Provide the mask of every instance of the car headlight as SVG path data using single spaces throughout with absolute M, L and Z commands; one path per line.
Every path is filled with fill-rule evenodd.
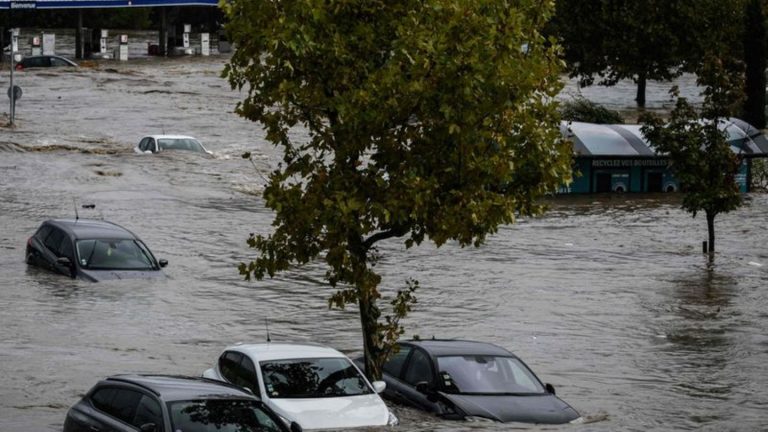
M 569 422 L 569 424 L 583 424 L 584 422 L 584 418 L 580 416 L 580 417 L 577 418 Z
M 399 424 L 399 419 L 390 411 L 388 411 L 388 418 L 387 425 L 390 426 L 395 426 Z

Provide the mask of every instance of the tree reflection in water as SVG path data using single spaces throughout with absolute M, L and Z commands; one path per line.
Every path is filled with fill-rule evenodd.
M 201 400 L 199 401 L 191 401 L 175 402 L 171 404 L 172 430 L 176 432 L 279 432 L 285 430 L 278 425 L 279 420 L 267 413 L 259 403 L 249 400 Z

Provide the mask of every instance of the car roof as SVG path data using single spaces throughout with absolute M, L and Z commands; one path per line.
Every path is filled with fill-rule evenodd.
M 143 137 L 142 139 L 149 137 L 157 140 L 158 139 L 190 139 L 197 140 L 197 139 L 191 136 L 181 135 L 177 135 L 161 134 L 159 135 L 148 135 Z
M 420 347 L 424 349 L 429 353 L 434 356 L 471 355 L 516 356 L 504 348 L 490 343 L 476 341 L 458 340 L 442 340 L 430 339 L 428 340 L 416 340 L 402 341 L 405 343 Z
M 43 223 L 60 228 L 76 239 L 136 239 L 137 237 L 130 231 L 114 223 L 102 220 L 88 219 L 51 219 Z
M 219 398 L 244 398 L 260 400 L 252 394 L 236 386 L 223 382 L 200 377 L 153 374 L 126 374 L 112 376 L 102 381 L 101 385 L 118 382 L 130 383 L 144 388 L 159 396 L 166 401 L 173 401 L 206 398 L 204 399 Z
M 228 351 L 237 351 L 248 355 L 252 358 L 258 361 L 309 358 L 347 358 L 344 354 L 332 348 L 318 344 L 306 343 L 258 343 L 254 344 L 236 344 L 225 349 Z

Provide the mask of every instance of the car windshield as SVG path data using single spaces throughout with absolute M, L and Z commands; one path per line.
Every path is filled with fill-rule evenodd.
M 238 400 L 217 399 L 213 400 L 197 400 L 172 402 L 168 404 L 172 426 L 171 430 L 175 432 L 255 432 L 259 431 L 268 432 L 280 432 L 285 430 L 278 425 L 279 420 L 265 410 L 259 402 L 248 400 Z
M 359 372 L 347 358 L 314 358 L 312 359 L 293 359 L 261 362 L 260 365 L 267 395 L 271 398 L 313 398 L 360 395 L 369 394 L 373 392 Z
M 189 138 L 161 138 L 156 141 L 160 150 L 185 150 L 199 152 L 205 152 L 202 146 L 197 140 Z
M 77 241 L 77 258 L 81 268 L 95 270 L 150 270 L 157 268 L 147 248 L 141 242 L 131 239 L 88 239 Z
M 477 355 L 466 355 L 462 356 L 444 356 L 437 359 L 440 372 L 440 378 L 444 385 L 445 390 L 450 393 L 475 394 L 538 394 L 546 392 L 539 380 L 534 375 L 519 359 L 512 357 Z

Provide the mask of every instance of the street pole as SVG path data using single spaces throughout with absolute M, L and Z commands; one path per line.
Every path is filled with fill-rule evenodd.
M 9 90 L 10 102 L 10 126 L 14 126 L 15 114 L 15 100 L 14 81 L 15 59 L 15 50 L 14 41 L 17 40 L 17 37 L 15 28 L 11 28 L 11 36 L 10 61 L 10 86 Z M 12 8 L 8 10 L 12 21 Z

